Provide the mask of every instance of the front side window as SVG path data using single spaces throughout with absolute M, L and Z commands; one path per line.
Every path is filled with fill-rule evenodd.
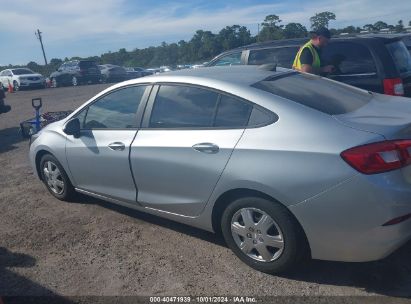
M 186 86 L 166 85 L 159 86 L 160 87 L 155 100 L 151 116 L 149 127 L 152 128 L 175 128 L 198 127 L 211 127 L 213 122 L 214 114 L 218 99 L 218 93 L 200 88 Z
M 129 87 L 112 92 L 104 96 L 95 102 L 86 109 L 87 112 L 83 111 L 77 116 L 82 124 L 82 128 L 87 129 L 119 129 L 136 128 L 138 124 L 136 113 L 146 88 L 146 86 L 136 86 L 132 87 Z
M 248 61 L 248 65 L 259 65 L 273 63 L 277 64 L 279 66 L 287 68 L 291 68 L 295 57 L 298 51 L 299 47 L 281 47 L 279 48 L 273 48 L 254 50 L 250 50 Z
M 368 48 L 362 45 L 356 43 L 346 42 L 332 42 L 323 50 L 322 59 L 322 65 L 332 64 L 336 69 L 332 74 L 339 75 L 361 74 L 372 73 L 376 73 L 376 66 L 373 58 Z
M 224 56 L 220 58 L 211 65 L 215 66 L 227 66 L 238 65 L 242 65 L 241 58 L 242 52 L 235 52 L 237 53 L 232 53 Z

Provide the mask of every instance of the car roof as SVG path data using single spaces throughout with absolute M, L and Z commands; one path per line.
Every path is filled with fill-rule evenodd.
M 287 39 L 275 40 L 263 42 L 259 42 L 243 46 L 226 51 L 216 56 L 219 57 L 220 55 L 242 50 L 253 49 L 267 48 L 279 46 L 279 47 L 286 46 L 301 46 L 311 38 L 306 37 L 304 38 L 299 38 Z M 372 41 L 380 41 L 387 42 L 392 41 L 399 40 L 407 34 L 402 35 L 384 34 L 364 34 L 358 35 L 337 36 L 332 36 L 332 41 L 359 41 L 363 42 Z
M 271 65 L 263 66 L 242 65 L 240 66 L 228 66 L 210 67 L 194 69 L 186 69 L 169 72 L 154 76 L 148 76 L 157 82 L 166 81 L 171 82 L 175 79 L 189 78 L 191 80 L 197 79 L 201 82 L 203 80 L 212 80 L 222 82 L 227 82 L 239 85 L 251 85 L 268 77 L 286 74 L 294 71 L 289 69 L 279 68 L 275 70 L 270 70 Z

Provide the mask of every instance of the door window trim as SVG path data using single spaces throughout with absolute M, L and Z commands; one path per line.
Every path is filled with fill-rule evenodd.
M 89 107 L 103 98 L 108 95 L 117 91 L 133 87 L 142 86 L 147 86 L 144 92 L 139 105 L 137 109 L 136 116 L 136 127 L 130 128 L 95 128 L 91 129 L 87 128 L 83 128 L 81 127 L 80 131 L 99 131 L 103 130 L 108 131 L 116 131 L 133 130 L 135 131 L 141 128 L 142 121 L 144 113 L 147 103 L 147 101 L 153 88 L 153 84 L 147 83 L 142 84 L 138 83 L 140 84 L 129 85 L 121 87 L 115 89 L 105 93 L 104 95 L 100 96 L 91 102 L 86 105 L 77 113 L 73 116 L 70 120 L 77 118 L 82 113 L 86 110 L 86 114 L 84 118 L 86 118 Z
M 227 130 L 250 129 L 263 127 L 277 122 L 279 118 L 277 114 L 257 104 L 238 96 L 213 88 L 205 86 L 193 84 L 186 83 L 170 82 L 160 82 L 153 85 L 145 110 L 144 115 L 140 129 L 145 130 L 214 130 Z M 252 108 L 255 108 L 266 114 L 269 118 L 266 123 L 255 125 L 250 126 L 248 125 L 240 127 L 217 127 L 213 126 L 207 127 L 179 127 L 155 128 L 149 127 L 154 104 L 156 98 L 159 90 L 162 85 L 173 86 L 180 86 L 196 88 L 214 92 L 219 94 L 214 112 L 214 120 L 215 120 L 218 109 L 221 99 L 223 95 L 237 99 L 242 102 L 249 104 Z M 250 117 L 253 110 L 252 109 L 250 113 Z

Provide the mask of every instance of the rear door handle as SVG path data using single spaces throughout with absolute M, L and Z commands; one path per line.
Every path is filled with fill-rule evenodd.
M 192 148 L 197 151 L 210 154 L 214 154 L 219 152 L 219 148 L 217 145 L 210 143 L 198 143 L 200 144 L 193 145 Z
M 125 148 L 125 144 L 121 142 L 112 142 L 114 143 L 110 143 L 108 146 L 111 150 L 118 151 L 123 151 Z

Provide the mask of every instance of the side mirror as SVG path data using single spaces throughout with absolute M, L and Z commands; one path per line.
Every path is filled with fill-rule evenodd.
M 68 135 L 72 135 L 76 138 L 79 138 L 80 136 L 80 122 L 78 118 L 74 118 L 68 122 L 67 123 L 63 131 L 64 131 L 64 133 Z

